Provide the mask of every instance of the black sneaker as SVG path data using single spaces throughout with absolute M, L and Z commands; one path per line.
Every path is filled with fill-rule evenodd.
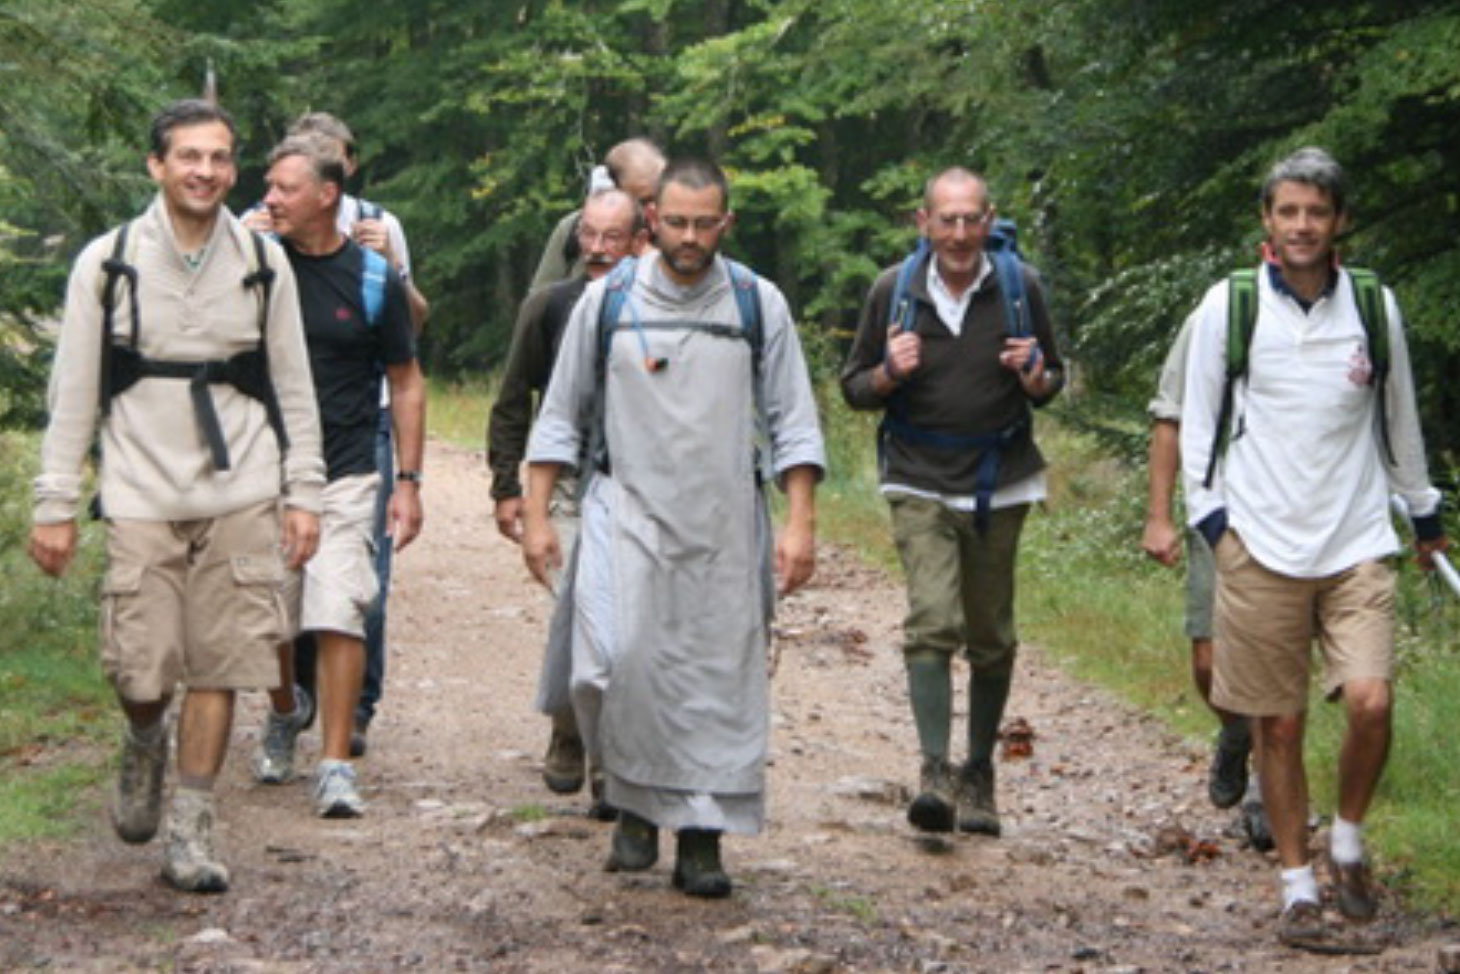
M 1223 809 L 1231 808 L 1241 801 L 1246 791 L 1248 776 L 1247 762 L 1252 746 L 1251 733 L 1247 719 L 1239 718 L 1224 724 L 1219 732 L 1208 776 L 1208 793 L 1213 806 Z
M 1264 853 L 1275 849 L 1275 841 L 1272 835 L 1270 825 L 1260 795 L 1256 795 L 1243 802 L 1239 814 L 1241 826 L 1249 844 L 1254 850 Z

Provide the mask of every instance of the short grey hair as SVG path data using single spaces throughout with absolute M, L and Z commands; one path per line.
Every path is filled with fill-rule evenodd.
M 343 191 L 346 180 L 345 162 L 333 140 L 319 133 L 303 133 L 288 136 L 271 151 L 267 161 L 271 167 L 281 159 L 293 156 L 300 156 L 308 162 L 315 177 L 321 183 L 332 182 Z
M 631 215 L 631 222 L 630 233 L 637 234 L 647 227 L 643 205 L 625 190 L 614 187 L 610 187 L 595 190 L 589 194 L 585 201 L 584 210 L 589 202 L 621 199 L 628 204 Z
M 1285 182 L 1295 182 L 1312 186 L 1326 193 L 1338 213 L 1346 213 L 1347 201 L 1347 179 L 1341 166 L 1328 152 L 1318 147 L 1310 146 L 1299 149 L 1273 165 L 1262 184 L 1261 201 L 1264 213 L 1271 209 L 1278 184 Z

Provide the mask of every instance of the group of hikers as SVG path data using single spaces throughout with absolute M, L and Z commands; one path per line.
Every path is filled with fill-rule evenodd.
M 31 554 L 47 573 L 63 573 L 74 551 L 85 457 L 100 432 L 99 503 L 108 530 L 100 657 L 128 720 L 112 821 L 124 841 L 148 842 L 161 827 L 170 702 L 180 684 L 176 777 L 165 830 L 163 876 L 180 890 L 223 891 L 230 880 L 212 842 L 213 786 L 227 749 L 236 690 L 267 688 L 271 703 L 252 771 L 263 784 L 292 780 L 297 737 L 318 712 L 323 735 L 313 788 L 320 816 L 364 813 L 354 771 L 381 688 L 388 557 L 419 533 L 425 405 L 414 343 L 428 306 L 414 286 L 400 222 L 344 192 L 354 165 L 354 137 L 333 116 L 305 115 L 271 154 L 264 203 L 238 219 L 223 206 L 236 175 L 234 123 L 209 101 L 182 101 L 155 119 L 147 164 L 160 193 L 143 216 L 93 241 L 76 260 L 66 298 L 36 492 Z M 775 600 L 806 583 L 815 569 L 815 489 L 827 465 L 813 390 L 791 310 L 777 285 L 720 253 L 735 221 L 727 175 L 707 158 L 667 158 L 647 139 L 630 139 L 608 152 L 580 208 L 559 221 L 517 320 L 487 435 L 495 524 L 555 598 L 535 704 L 552 722 L 542 776 L 554 793 L 591 789 L 590 815 L 613 823 L 606 869 L 638 872 L 658 862 L 660 829 L 676 833 L 673 886 L 694 897 L 730 895 L 720 837 L 763 828 L 769 719 L 767 649 Z M 1325 911 L 1308 850 L 1309 799 L 1302 753 L 1312 645 L 1319 647 L 1324 692 L 1346 708 L 1329 870 L 1339 914 L 1362 922 L 1378 909 L 1361 829 L 1387 756 L 1394 670 L 1393 491 L 1408 504 L 1422 565 L 1448 545 L 1426 468 L 1400 308 L 1372 273 L 1340 265 L 1334 245 L 1349 216 L 1344 172 L 1323 150 L 1306 148 L 1275 163 L 1261 189 L 1264 247 L 1258 264 L 1212 286 L 1176 338 L 1153 403 L 1147 553 L 1175 566 L 1185 538 L 1193 677 L 1221 724 L 1207 785 L 1214 805 L 1243 807 L 1253 845 L 1275 846 L 1282 869 L 1278 939 L 1295 948 L 1331 950 L 1344 932 Z M 994 755 L 1016 661 L 1015 567 L 1024 518 L 1049 489 L 1032 413 L 1060 393 L 1066 375 L 1040 274 L 1022 259 L 981 175 L 956 165 L 930 175 L 917 213 L 918 247 L 872 282 L 840 379 L 849 406 L 880 413 L 877 468 L 908 590 L 902 649 L 921 765 L 907 820 L 920 832 L 1001 835 Z M 967 727 L 961 761 L 952 746 L 954 655 L 968 662 Z M 786 496 L 780 531 L 773 531 L 765 492 L 773 484 Z M 1185 493 L 1185 530 L 1172 513 L 1178 473 Z

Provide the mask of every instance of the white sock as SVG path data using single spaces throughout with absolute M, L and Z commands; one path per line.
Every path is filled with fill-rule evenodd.
M 1283 893 L 1283 906 L 1285 910 L 1298 901 L 1319 902 L 1319 894 L 1313 869 L 1311 863 L 1300 867 L 1281 870 Z
M 1336 863 L 1349 864 L 1360 862 L 1363 858 L 1362 825 L 1358 823 L 1351 823 L 1335 815 L 1331 833 L 1331 857 Z
M 1260 779 L 1257 772 L 1254 770 L 1249 773 L 1246 795 L 1246 804 L 1262 804 L 1262 800 Z

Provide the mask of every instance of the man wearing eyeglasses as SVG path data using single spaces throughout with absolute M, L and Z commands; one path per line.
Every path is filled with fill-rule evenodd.
M 1032 410 L 1053 398 L 1063 385 L 1062 366 L 1038 273 L 1021 264 L 1030 328 L 1029 337 L 1011 337 L 1000 281 L 985 250 L 995 213 L 985 180 L 963 168 L 951 168 L 928 180 L 916 224 L 929 245 L 905 279 L 907 308 L 893 308 L 901 266 L 888 267 L 871 286 L 841 380 L 844 396 L 853 408 L 886 411 L 879 433 L 881 491 L 889 502 L 894 535 L 909 587 L 903 651 L 922 760 L 919 793 L 907 812 L 911 824 L 923 831 L 1000 834 L 992 754 L 1009 693 L 1017 645 L 1013 613 L 1016 556 L 1023 523 L 1030 505 L 1046 497 L 1045 463 L 1032 437 Z M 970 664 L 967 759 L 955 775 L 950 760 L 952 695 L 951 657 L 961 651 Z
M 517 544 L 522 538 L 523 491 L 519 475 L 536 402 L 540 403 L 550 377 L 566 321 L 589 281 L 602 278 L 625 257 L 639 255 L 649 241 L 642 207 L 634 197 L 620 189 L 602 189 L 591 194 L 582 208 L 575 232 L 585 261 L 583 273 L 530 294 L 519 311 L 500 388 L 490 414 L 487 442 L 488 463 L 493 476 L 494 515 L 500 534 Z M 568 696 L 567 678 L 570 664 L 566 639 L 550 639 L 537 706 L 552 717 L 552 731 L 543 769 L 544 784 L 555 793 L 572 794 L 583 785 L 585 753 Z M 576 478 L 564 477 L 557 482 L 551 508 L 564 550 L 570 550 L 578 527 Z M 612 814 L 601 802 L 601 780 L 594 773 L 592 816 L 604 819 Z M 554 632 L 561 634 L 560 623 L 554 623 Z
M 788 306 L 777 287 L 719 256 L 720 242 L 733 223 L 725 175 L 714 163 L 680 159 L 666 167 L 650 217 L 658 252 L 589 285 L 571 317 L 528 451 L 529 473 L 522 549 L 531 572 L 546 584 L 563 560 L 547 502 L 562 470 L 577 466 L 589 446 L 581 525 L 573 567 L 572 690 L 580 726 L 591 753 L 602 757 L 606 800 L 619 811 L 607 869 L 641 871 L 657 862 L 659 828 L 678 832 L 673 884 L 689 895 L 709 898 L 729 896 L 732 883 L 720 860 L 721 833 L 755 833 L 763 826 L 768 710 L 767 642 L 774 601 L 772 561 L 783 595 L 805 583 L 814 569 L 814 489 L 824 467 L 824 452 L 809 375 Z M 774 478 L 787 495 L 786 524 L 772 547 L 762 477 Z M 746 298 L 758 309 L 748 321 Z

